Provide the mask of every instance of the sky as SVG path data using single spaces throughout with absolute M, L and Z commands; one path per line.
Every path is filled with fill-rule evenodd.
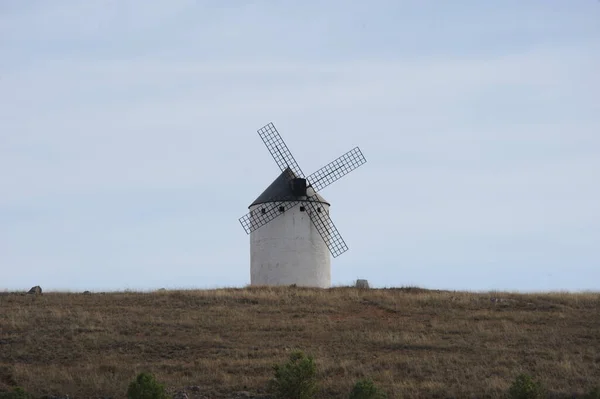
M 237 220 L 280 172 L 255 130 L 272 121 L 307 175 L 358 145 L 368 162 L 320 192 L 332 204 L 330 214 L 350 250 L 332 261 L 332 285 L 346 285 L 364 277 L 375 287 L 421 286 L 426 288 L 460 290 L 563 291 L 600 290 L 600 2 L 593 0 L 324 1 L 58 0 L 6 0 L 0 6 L 0 290 L 26 290 L 37 284 L 45 290 L 94 291 L 242 287 L 249 284 L 249 238 Z

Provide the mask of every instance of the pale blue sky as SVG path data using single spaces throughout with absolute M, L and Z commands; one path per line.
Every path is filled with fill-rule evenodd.
M 332 283 L 345 284 L 364 277 L 377 287 L 411 285 L 452 289 L 567 290 L 600 289 L 600 2 L 592 0 L 428 1 L 123 1 L 0 1 L 0 289 L 26 289 L 39 283 L 44 289 L 101 290 L 243 286 L 249 282 L 249 239 L 237 221 L 257 195 L 280 173 L 255 131 L 272 120 L 306 173 L 310 173 L 358 144 L 369 162 L 321 192 L 332 204 L 331 215 L 351 250 L 332 261 Z

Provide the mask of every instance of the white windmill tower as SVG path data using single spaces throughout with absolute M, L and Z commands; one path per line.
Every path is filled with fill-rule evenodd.
M 348 248 L 329 216 L 329 203 L 321 196 L 317 192 L 366 162 L 358 146 L 307 177 L 303 173 L 272 123 L 270 123 L 257 131 L 282 172 L 273 182 L 249 207 L 250 212 L 239 219 L 244 229 L 250 236 L 251 270 L 251 285 L 291 285 L 326 288 L 330 287 L 331 280 L 330 253 L 336 258 Z

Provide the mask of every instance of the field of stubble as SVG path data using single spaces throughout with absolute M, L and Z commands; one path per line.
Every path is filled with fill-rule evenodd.
M 541 380 L 553 396 L 564 397 L 588 391 L 600 384 L 600 293 L 571 294 L 563 293 L 535 294 L 444 292 L 410 288 L 361 290 L 353 288 L 334 288 L 327 290 L 292 288 L 246 288 L 213 290 L 76 294 L 72 293 L 45 293 L 40 296 L 0 293 L 0 391 L 17 385 L 36 395 L 68 395 L 72 398 L 124 397 L 129 382 L 141 371 L 150 371 L 173 392 L 188 388 L 189 398 L 229 398 L 243 390 L 248 398 L 263 393 L 274 363 L 286 361 L 291 350 L 299 348 L 315 357 L 321 382 L 320 398 L 347 398 L 354 382 L 360 377 L 369 376 L 393 398 L 441 397 L 503 397 L 517 374 L 525 372 Z

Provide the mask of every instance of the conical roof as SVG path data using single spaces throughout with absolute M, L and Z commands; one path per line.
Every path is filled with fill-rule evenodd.
M 291 179 L 297 178 L 296 174 L 289 168 L 287 168 L 253 201 L 249 208 L 258 204 L 270 202 L 293 201 L 306 200 L 306 197 L 302 197 L 294 195 L 290 182 Z M 310 195 L 314 194 L 313 200 L 324 203 L 329 204 L 324 198 L 310 188 L 306 191 Z

